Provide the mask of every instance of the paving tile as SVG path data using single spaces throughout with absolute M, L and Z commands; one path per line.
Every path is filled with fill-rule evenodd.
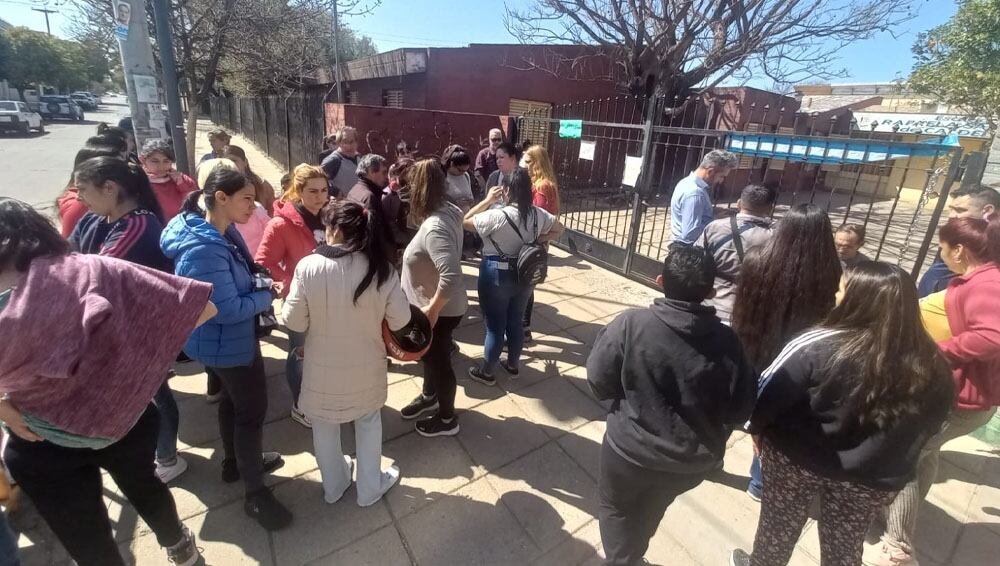
M 543 551 L 552 549 L 572 533 L 592 520 L 597 514 L 597 483 L 577 466 L 557 444 L 550 443 L 487 475 L 487 480 L 501 494 L 500 499 L 517 518 L 519 522 Z
M 410 566 L 410 559 L 394 526 L 390 525 L 380 529 L 374 533 L 353 543 L 346 547 L 330 555 L 319 558 L 308 563 L 312 566 Z
M 272 564 L 266 532 L 244 514 L 242 502 L 217 508 L 190 519 L 184 523 L 197 536 L 197 546 L 201 549 L 205 564 L 219 565 L 242 564 Z M 159 546 L 154 535 L 150 533 L 119 545 L 127 564 L 143 564 L 167 564 L 165 551 Z
M 595 557 L 599 557 L 598 553 L 601 548 L 601 543 L 598 520 L 593 519 L 566 538 L 555 547 L 545 553 L 533 563 L 539 566 L 552 565 L 578 565 Z
M 558 438 L 557 442 L 584 471 L 595 481 L 599 480 L 600 452 L 606 427 L 606 423 L 602 420 L 588 422 L 582 426 Z
M 989 461 L 1000 462 L 1000 452 L 997 448 L 970 436 L 963 436 L 948 442 L 942 447 L 941 459 L 950 463 L 972 474 L 977 475 L 983 474 Z
M 385 496 L 394 516 L 402 517 L 469 483 L 485 472 L 475 465 L 455 437 L 425 438 L 414 432 L 384 444 L 382 454 L 395 460 L 402 471 L 400 483 Z
M 399 525 L 417 563 L 439 566 L 477 566 L 525 564 L 541 553 L 508 509 L 500 503 L 500 496 L 483 477 L 451 495 L 446 496 L 399 521 Z
M 567 329 L 554 334 L 545 334 L 537 335 L 528 352 L 532 358 L 547 361 L 554 362 L 559 369 L 563 370 L 585 364 L 590 348 L 580 340 L 569 334 Z
M 601 419 L 604 415 L 603 409 L 589 397 L 585 395 L 564 379 L 553 378 L 509 394 L 514 401 L 527 415 L 529 420 L 540 425 L 550 437 L 554 438 L 594 420 Z
M 947 562 L 960 537 L 963 523 L 968 520 L 969 510 L 976 486 L 976 477 L 946 461 L 942 461 L 939 466 L 937 483 L 933 485 L 921 507 L 917 524 L 916 543 L 921 551 L 934 560 L 941 562 Z
M 963 532 L 953 559 L 948 563 L 952 566 L 983 566 L 997 563 L 997 554 L 1000 547 L 1000 535 L 980 525 L 969 525 Z
M 531 422 L 523 411 L 507 396 L 481 405 L 474 411 L 467 411 L 460 414 L 461 431 L 457 438 L 472 457 L 474 462 L 490 470 L 500 467 L 546 442 L 548 438 L 539 426 Z
M 978 485 L 969 506 L 969 512 L 968 519 L 970 523 L 981 524 L 1000 536 L 1000 458 L 991 458 L 983 467 L 983 472 L 977 479 Z
M 386 404 L 381 411 L 383 434 L 383 438 L 387 440 L 400 437 L 413 431 L 414 421 L 403 420 L 399 411 L 413 400 L 421 391 L 420 386 L 416 380 L 410 379 L 389 385 Z
M 272 537 L 277 564 L 282 565 L 302 564 L 330 554 L 391 523 L 391 518 L 382 501 L 364 509 L 356 504 L 356 492 L 352 486 L 336 504 L 327 504 L 323 498 L 319 472 L 315 471 L 280 485 L 275 491 L 276 497 L 288 506 L 297 519 L 291 528 L 273 533 Z

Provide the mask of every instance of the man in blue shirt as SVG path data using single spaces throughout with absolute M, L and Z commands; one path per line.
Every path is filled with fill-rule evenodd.
M 712 186 L 722 182 L 731 170 L 735 169 L 738 164 L 738 158 L 731 152 L 720 150 L 714 150 L 705 155 L 699 167 L 688 176 L 677 183 L 671 198 L 671 225 L 672 241 L 692 245 L 701 235 L 706 225 L 714 219 L 714 211 L 708 189 Z
M 949 219 L 967 217 L 988 219 L 1000 211 L 1000 193 L 997 189 L 984 185 L 957 190 L 952 195 L 952 199 L 949 205 Z M 948 269 L 938 253 L 934 261 L 921 278 L 918 287 L 918 296 L 922 298 L 928 295 L 945 289 L 955 274 Z

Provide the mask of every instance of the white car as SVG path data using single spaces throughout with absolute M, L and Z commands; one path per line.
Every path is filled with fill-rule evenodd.
M 41 116 L 37 113 L 30 110 L 26 103 L 18 101 L 0 101 L 0 131 L 16 131 L 26 136 L 32 128 L 40 133 L 44 133 L 44 128 Z

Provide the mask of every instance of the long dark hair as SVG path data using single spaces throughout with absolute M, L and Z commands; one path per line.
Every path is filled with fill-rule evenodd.
M 521 223 L 526 227 L 529 216 L 535 214 L 533 203 L 532 184 L 530 175 L 526 169 L 521 168 L 517 168 L 512 172 L 509 187 L 509 202 L 517 207 Z
M 203 198 L 207 210 L 215 207 L 215 192 L 220 191 L 230 196 L 243 189 L 248 183 L 246 177 L 238 171 L 217 163 L 208 175 L 200 191 L 192 191 L 185 199 L 182 206 L 182 212 L 192 212 L 203 217 L 205 212 L 199 204 L 199 199 Z
M 121 151 L 115 146 L 95 144 L 89 143 L 78 151 L 74 159 L 73 171 L 87 160 L 97 157 L 105 156 L 112 157 L 121 157 Z M 75 177 L 72 171 L 65 188 L 68 189 L 74 185 Z
M 834 246 L 832 228 L 829 218 L 823 210 L 813 204 L 802 204 L 792 208 L 777 222 L 772 237 L 764 247 L 747 254 L 738 277 L 732 324 L 754 366 L 759 370 L 766 368 L 790 338 L 822 320 L 833 307 L 841 273 L 841 265 Z
M 377 214 L 371 213 L 361 205 L 352 201 L 342 200 L 331 202 L 325 206 L 321 214 L 323 223 L 326 227 L 339 229 L 344 239 L 341 247 L 344 255 L 360 251 L 369 260 L 366 274 L 355 290 L 353 296 L 353 301 L 356 305 L 359 298 L 371 284 L 373 280 L 377 281 L 377 287 L 381 287 L 391 274 L 392 267 L 386 255 L 380 237 L 381 231 L 380 220 Z
M 51 222 L 29 205 L 19 200 L 7 197 L 0 197 L 0 270 L 11 263 L 17 272 L 25 272 L 33 260 L 40 257 L 68 254 L 70 250 L 69 244 L 55 228 Z
M 924 329 L 919 309 L 915 283 L 907 273 L 898 267 L 879 262 L 866 261 L 859 264 L 846 275 L 845 290 L 842 301 L 821 324 L 822 328 L 843 331 L 830 338 L 838 345 L 822 371 L 820 395 L 830 395 L 829 401 L 848 407 L 862 425 L 872 425 L 881 430 L 889 429 L 905 417 L 919 414 L 926 409 L 921 402 L 929 398 L 937 400 L 955 395 L 950 367 L 935 343 Z
M 982 263 L 992 262 L 1000 265 L 1000 220 L 995 216 L 989 221 L 979 218 L 955 218 L 951 219 L 939 229 L 939 240 L 953 246 L 962 245 L 966 252 L 976 261 Z
M 223 150 L 223 157 L 235 157 L 242 160 L 246 166 L 246 173 L 243 175 L 254 185 L 255 191 L 255 200 L 259 202 L 263 202 L 262 198 L 264 189 L 264 181 L 255 173 L 252 170 L 244 149 L 238 146 L 232 145 L 227 145 Z
M 165 222 L 165 217 L 147 176 L 140 166 L 126 162 L 117 157 L 102 156 L 86 160 L 75 168 L 74 175 L 76 183 L 84 182 L 96 185 L 101 185 L 106 182 L 111 181 L 117 184 L 125 194 L 119 194 L 119 202 L 126 196 L 135 199 L 139 207 L 149 210 L 159 219 L 161 223 Z

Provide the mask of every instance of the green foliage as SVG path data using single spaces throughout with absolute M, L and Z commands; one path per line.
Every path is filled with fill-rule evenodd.
M 86 88 L 91 81 L 101 81 L 108 73 L 107 65 L 98 50 L 78 42 L 64 40 L 22 27 L 16 27 L 3 31 L 0 43 L 0 59 L 4 62 L 0 70 L 0 77 L 6 78 L 14 86 L 20 89 L 29 88 L 38 84 L 54 86 L 62 90 Z
M 1000 110 L 1000 3 L 995 0 L 962 0 L 958 10 L 949 22 L 919 35 L 913 49 L 916 60 L 908 85 L 918 93 L 931 95 L 948 104 L 962 108 L 965 112 L 988 119 L 994 131 Z

